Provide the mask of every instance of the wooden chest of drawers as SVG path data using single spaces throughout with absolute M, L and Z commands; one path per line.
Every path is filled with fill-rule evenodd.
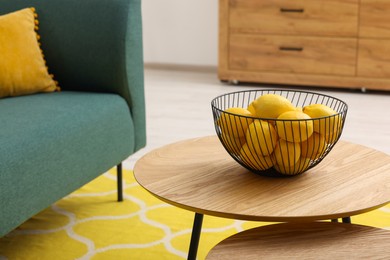
M 219 0 L 220 7 L 219 16 L 219 61 L 218 72 L 220 80 L 315 86 L 340 87 L 385 90 L 390 90 L 390 0 L 236 0 Z

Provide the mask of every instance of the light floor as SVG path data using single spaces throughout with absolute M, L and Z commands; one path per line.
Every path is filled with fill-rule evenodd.
M 223 84 L 219 81 L 215 72 L 202 72 L 196 71 L 145 69 L 145 88 L 147 123 L 147 146 L 124 161 L 124 168 L 132 169 L 136 161 L 143 155 L 149 151 L 169 143 L 185 139 L 215 134 L 210 103 L 213 98 L 222 94 L 235 91 L 263 88 L 276 88 L 276 86 L 244 85 L 235 86 Z M 345 126 L 341 139 L 374 148 L 390 155 L 390 93 L 363 93 L 354 90 L 322 89 L 311 89 L 305 88 L 305 90 L 323 93 L 339 98 L 348 104 L 348 112 Z M 290 86 L 285 88 L 294 88 Z

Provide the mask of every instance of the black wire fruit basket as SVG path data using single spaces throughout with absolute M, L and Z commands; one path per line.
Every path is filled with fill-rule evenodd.
M 264 89 L 262 90 L 251 90 L 228 93 L 214 98 L 211 103 L 216 133 L 227 152 L 240 164 L 252 172 L 263 176 L 280 177 L 294 176 L 302 173 L 319 164 L 332 149 L 339 139 L 343 130 L 348 108 L 347 104 L 338 98 L 318 93 L 304 91 L 273 89 Z

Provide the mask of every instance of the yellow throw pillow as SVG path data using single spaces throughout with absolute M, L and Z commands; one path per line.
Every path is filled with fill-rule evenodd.
M 53 80 L 53 76 L 49 73 L 38 41 L 39 36 L 36 32 L 38 25 L 37 15 L 34 8 L 26 8 L 21 10 L 0 16 L 0 98 L 3 97 L 25 95 L 40 92 L 52 92 L 59 89 L 57 86 L 57 82 Z

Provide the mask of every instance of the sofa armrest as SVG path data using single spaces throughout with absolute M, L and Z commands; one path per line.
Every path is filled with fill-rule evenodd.
M 128 87 L 123 89 L 129 92 L 121 94 L 128 102 L 134 120 L 136 136 L 135 145 L 135 151 L 145 146 L 146 142 L 146 117 L 144 91 L 144 72 L 143 53 L 142 30 L 141 1 L 139 0 L 133 0 L 128 2 L 130 2 L 130 6 L 127 26 L 126 51 L 127 66 L 126 70 Z

